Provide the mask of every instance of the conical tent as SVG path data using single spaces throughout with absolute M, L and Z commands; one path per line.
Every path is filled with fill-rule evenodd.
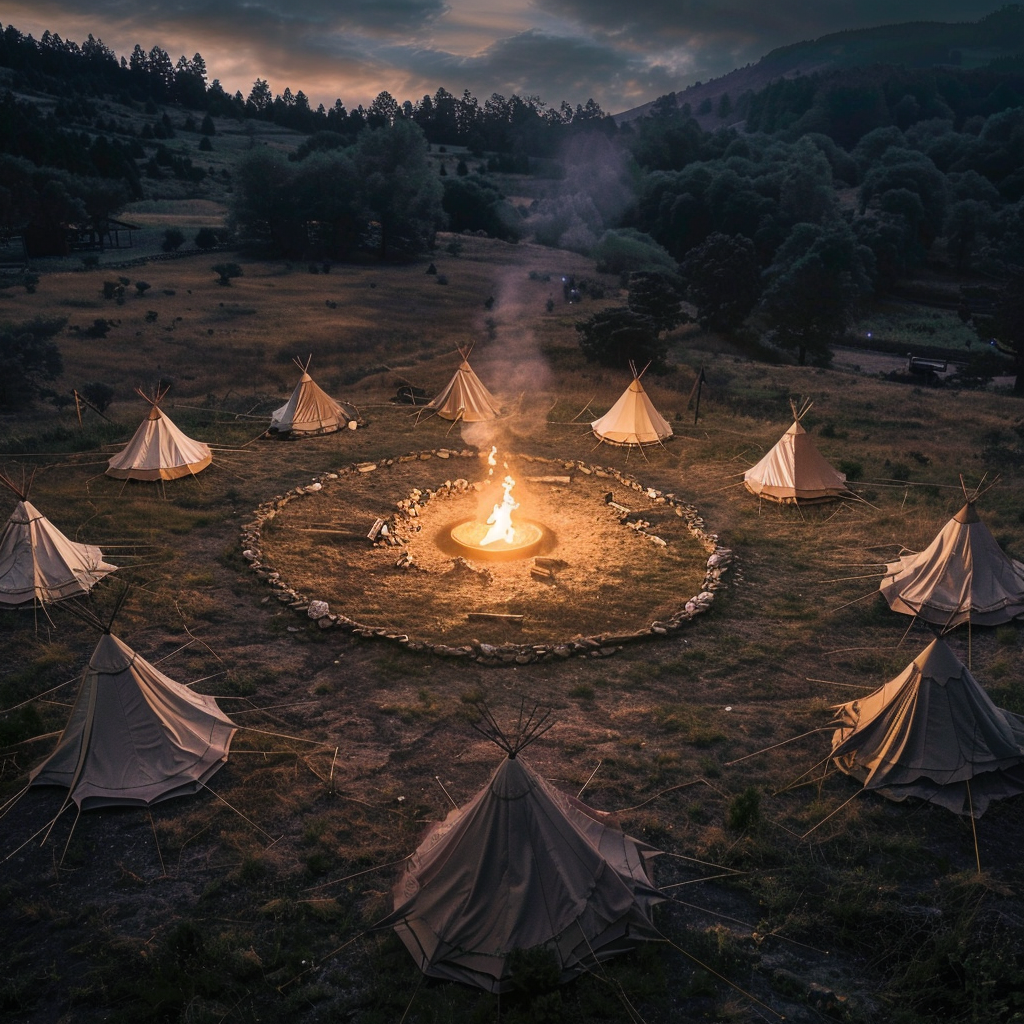
M 793 406 L 794 422 L 778 442 L 759 462 L 744 473 L 744 483 L 748 491 L 765 499 L 781 503 L 808 503 L 832 500 L 848 493 L 845 474 L 836 470 L 821 456 L 811 437 L 801 425 L 800 420 L 810 408 L 809 401 L 799 411 Z
M 210 465 L 213 456 L 207 444 L 188 438 L 159 408 L 161 393 L 152 398 L 140 393 L 151 405 L 150 411 L 126 446 L 121 452 L 109 459 L 106 474 L 114 478 L 151 481 L 170 480 L 198 473 Z
M 464 353 L 460 350 L 462 361 L 451 379 L 438 395 L 422 408 L 422 412 L 434 411 L 441 418 L 454 421 L 475 422 L 497 418 L 501 414 L 497 400 L 487 389 L 468 363 L 468 352 Z
M 359 415 L 352 406 L 337 402 L 319 387 L 309 375 L 307 365 L 298 364 L 303 372 L 289 400 L 272 414 L 269 431 L 279 433 L 289 433 L 293 436 L 327 434 L 347 427 L 355 429 Z
M 888 564 L 879 588 L 894 611 L 916 616 L 947 629 L 968 621 L 975 624 L 994 625 L 1007 622 L 1024 612 L 1024 564 L 1007 556 L 977 514 L 972 501 L 968 501 L 923 551 L 901 556 L 899 560 Z
M 69 790 L 68 797 L 83 810 L 112 805 L 144 805 L 195 792 L 225 763 L 236 726 L 218 709 L 214 697 L 199 695 L 164 675 L 115 636 L 104 633 L 89 660 L 70 718 L 54 752 L 30 775 L 30 784 L 63 786 Z
M 875 790 L 896 802 L 914 796 L 945 807 L 959 814 L 981 816 L 991 801 L 1024 792 L 1024 721 L 996 707 L 977 681 L 943 641 L 937 637 L 900 674 L 867 697 L 837 707 L 838 730 L 834 733 L 832 755 L 838 767 L 863 783 L 865 789 Z
M 633 380 L 617 401 L 606 414 L 591 423 L 591 429 L 599 440 L 618 445 L 637 446 L 659 443 L 672 436 L 672 428 L 660 414 L 647 394 L 640 380 L 642 373 L 638 373 L 632 363 Z
M 409 862 L 394 891 L 394 911 L 385 923 L 393 927 L 426 975 L 474 984 L 491 992 L 507 991 L 512 985 L 509 957 L 513 951 L 545 946 L 556 957 L 564 982 L 602 960 L 659 936 L 651 921 L 652 907 L 663 898 L 653 884 L 649 862 L 658 852 L 616 829 L 606 816 L 552 788 L 514 753 L 501 763 L 486 786 L 466 805 L 432 827 Z
M 24 497 L 17 505 L 0 536 L 0 605 L 18 605 L 35 600 L 43 604 L 85 594 L 103 577 L 118 567 L 104 562 L 100 547 L 71 541 Z

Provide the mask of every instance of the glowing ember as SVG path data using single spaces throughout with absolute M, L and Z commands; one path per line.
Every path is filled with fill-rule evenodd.
M 501 503 L 494 505 L 492 513 L 485 522 L 491 527 L 479 542 L 480 546 L 484 547 L 497 541 L 503 541 L 510 545 L 515 544 L 515 530 L 511 521 L 512 512 L 520 506 L 510 495 L 515 482 L 511 476 L 505 476 L 503 483 L 503 499 Z M 495 455 L 492 449 L 491 459 Z

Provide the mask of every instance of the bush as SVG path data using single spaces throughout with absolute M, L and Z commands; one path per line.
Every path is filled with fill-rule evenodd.
M 219 240 L 217 233 L 212 229 L 208 227 L 203 227 L 197 233 L 194 239 L 194 244 L 199 248 L 203 250 L 207 250 L 211 249 L 217 245 Z
M 180 229 L 174 228 L 167 228 L 164 233 L 164 239 L 162 245 L 163 251 L 168 252 L 176 251 L 182 246 L 185 241 L 185 235 Z
M 730 830 L 743 833 L 749 832 L 760 822 L 760 792 L 756 787 L 752 786 L 746 789 L 731 802 L 728 812 L 727 824 Z
M 143 281 L 136 281 L 135 286 L 138 296 L 140 297 L 144 296 L 145 292 L 150 289 L 151 285 L 147 282 Z
M 232 278 L 240 277 L 244 274 L 242 268 L 238 263 L 223 263 L 212 266 L 212 270 L 219 275 L 218 284 L 225 286 L 229 286 Z
M 113 387 L 103 382 L 97 382 L 86 383 L 80 390 L 80 394 L 102 414 L 108 408 L 115 394 Z
M 204 152 L 210 152 L 214 149 L 209 138 L 204 136 L 200 141 L 198 145 L 198 150 Z
M 35 293 L 37 287 L 40 279 L 37 274 L 30 272 L 26 272 L 22 277 L 21 282 L 27 293 L 31 294 Z

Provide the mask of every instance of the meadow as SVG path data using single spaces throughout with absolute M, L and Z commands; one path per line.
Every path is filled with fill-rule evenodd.
M 885 562 L 926 545 L 964 501 L 963 487 L 999 478 L 978 509 L 1005 551 L 1024 559 L 1024 419 L 1019 401 L 1002 393 L 920 388 L 846 370 L 760 364 L 690 326 L 673 335 L 668 373 L 643 382 L 677 436 L 645 454 L 596 445 L 585 425 L 616 401 L 629 376 L 584 362 L 573 324 L 599 306 L 621 302 L 616 283 L 577 254 L 466 237 L 453 255 L 443 234 L 432 258 L 400 266 L 333 265 L 330 272 L 221 252 L 129 267 L 44 273 L 36 293 L 0 292 L 0 320 L 65 315 L 63 390 L 102 380 L 116 391 L 105 417 L 42 405 L 4 418 L 0 469 L 32 480 L 32 501 L 70 536 L 100 544 L 120 566 L 91 600 L 99 611 L 112 608 L 122 580 L 132 584 L 113 632 L 172 677 L 218 697 L 243 728 L 208 793 L 140 809 L 62 815 L 44 846 L 29 839 L 59 811 L 64 794 L 33 788 L 1 820 L 0 903 L 7 925 L 0 1008 L 11 1021 L 237 1022 L 690 1021 L 1011 1021 L 1024 1010 L 1020 799 L 996 803 L 975 825 L 928 804 L 894 804 L 866 794 L 827 764 L 832 706 L 870 692 L 903 668 L 931 640 L 931 630 L 891 612 L 875 590 Z M 421 654 L 318 625 L 275 599 L 242 558 L 241 530 L 258 504 L 350 464 L 494 443 L 502 451 L 614 468 L 692 503 L 736 557 L 710 611 L 674 634 L 597 656 L 499 668 Z M 668 897 L 655 919 L 669 942 L 650 945 L 562 988 L 551 987 L 542 963 L 524 964 L 521 989 L 500 998 L 423 978 L 396 936 L 372 927 L 390 908 L 390 884 L 425 828 L 484 786 L 503 754 L 472 729 L 481 700 L 504 722 L 535 703 L 552 709 L 556 725 L 524 755 L 546 779 L 618 817 L 626 831 L 664 851 L 656 874 Z M 3 751 L 0 803 L 17 794 L 62 727 L 96 632 L 59 607 L 0 616 L 0 707 Z M 768 505 L 744 491 L 741 476 L 791 424 L 789 398 L 814 400 L 804 422 L 824 455 L 848 475 L 857 497 L 809 509 Z M 171 384 L 163 407 L 186 433 L 215 445 L 214 466 L 196 478 L 151 487 L 103 477 L 104 461 L 147 411 L 132 389 Z M 390 401 L 401 384 L 439 390 L 469 345 L 473 367 L 509 412 L 488 429 L 454 427 Z M 292 441 L 259 438 L 308 356 L 316 382 L 360 411 L 359 430 Z M 955 631 L 946 639 L 1000 706 L 1024 713 L 1020 626 Z M 363 521 L 387 495 L 363 481 L 349 504 L 339 484 L 327 519 Z M 608 298 L 566 303 L 562 275 L 601 283 Z M 419 460 L 424 488 L 451 475 L 442 458 Z M 697 424 L 687 401 L 701 365 L 708 377 Z M 237 259 L 244 273 L 223 288 L 211 266 Z M 123 303 L 103 298 L 103 282 L 127 276 Z M 97 318 L 110 323 L 104 340 L 85 333 Z M 618 581 L 621 589 L 645 585 L 641 571 Z M 333 578 L 332 605 L 348 598 Z

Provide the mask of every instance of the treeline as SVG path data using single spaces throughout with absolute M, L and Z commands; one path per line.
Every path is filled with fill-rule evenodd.
M 275 96 L 266 80 L 257 78 L 248 95 L 227 93 L 216 78 L 209 83 L 206 62 L 198 52 L 190 59 L 182 55 L 176 63 L 160 46 L 147 51 L 137 44 L 129 57 L 119 57 L 91 34 L 83 45 L 46 31 L 38 41 L 9 25 L 0 34 L 0 66 L 14 70 L 18 84 L 73 101 L 103 97 L 125 104 L 171 104 L 216 117 L 264 120 L 308 134 L 327 131 L 353 139 L 365 128 L 383 127 L 399 120 L 415 121 L 432 144 L 463 144 L 475 150 L 543 156 L 554 155 L 567 134 L 600 126 L 603 131 L 615 133 L 615 122 L 592 100 L 574 107 L 564 101 L 557 107 L 549 107 L 538 98 L 494 95 L 482 102 L 466 91 L 458 98 L 443 88 L 418 100 L 400 103 L 385 90 L 365 109 L 361 104 L 349 111 L 339 98 L 330 109 L 321 104 L 314 108 L 302 90 L 293 93 L 289 86 Z

